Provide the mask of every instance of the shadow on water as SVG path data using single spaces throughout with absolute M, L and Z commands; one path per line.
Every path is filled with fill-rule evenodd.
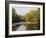
M 39 29 L 40 25 L 36 23 L 37 24 L 31 24 L 31 22 L 17 22 L 19 23 L 14 23 L 12 26 L 12 31 L 20 31 L 31 30 L 40 30 L 40 27 Z

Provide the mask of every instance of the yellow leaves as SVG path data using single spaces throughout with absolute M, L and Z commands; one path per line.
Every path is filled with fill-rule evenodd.
M 25 17 L 26 22 L 31 22 L 30 26 L 29 24 L 26 24 L 26 26 L 28 30 L 31 29 L 31 30 L 34 29 L 38 29 L 39 27 L 38 28 L 39 24 L 38 25 L 40 18 L 40 9 L 36 10 L 38 11 L 34 10 L 33 10 L 26 14 Z

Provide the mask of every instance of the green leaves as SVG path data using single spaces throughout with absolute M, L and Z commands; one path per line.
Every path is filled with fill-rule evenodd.
M 18 16 L 14 8 L 12 8 L 12 23 L 21 22 L 32 22 L 32 24 L 25 24 L 25 25 L 28 31 L 29 30 L 36 30 L 40 29 L 40 9 L 38 7 L 38 10 L 33 10 L 29 11 L 26 15 L 23 16 L 19 15 Z M 39 23 L 37 24 L 33 24 L 34 22 Z
M 18 15 L 17 14 L 14 8 L 12 8 L 12 23 L 14 23 L 18 22 L 23 21 L 22 16 Z

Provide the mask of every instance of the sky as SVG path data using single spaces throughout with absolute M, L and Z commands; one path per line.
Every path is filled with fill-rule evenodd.
M 29 11 L 33 10 L 37 10 L 37 8 L 25 7 L 15 7 L 15 10 L 17 14 L 22 16 L 26 15 Z

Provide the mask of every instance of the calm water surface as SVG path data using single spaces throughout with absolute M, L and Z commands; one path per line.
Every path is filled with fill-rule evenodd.
M 27 28 L 23 25 L 22 25 L 18 27 L 16 31 L 25 31 L 26 29 Z

